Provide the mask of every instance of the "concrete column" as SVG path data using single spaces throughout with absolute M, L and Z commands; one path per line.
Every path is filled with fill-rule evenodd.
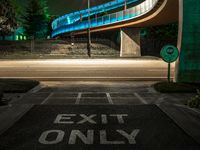
M 140 29 L 138 28 L 122 28 L 120 32 L 121 36 L 121 40 L 120 53 L 120 57 L 137 57 L 141 56 L 140 43 Z
M 175 73 L 176 81 L 179 82 L 200 83 L 200 19 L 199 21 L 200 15 L 200 1 L 198 0 L 179 0 L 179 30 L 178 43 L 178 47 L 180 51 L 180 55 L 179 59 L 176 64 L 176 75 Z

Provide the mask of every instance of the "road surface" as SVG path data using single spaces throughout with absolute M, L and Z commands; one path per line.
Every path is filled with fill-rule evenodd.
M 61 59 L 59 60 L 1 60 L 0 65 L 0 78 L 25 78 L 43 80 L 102 80 L 160 80 L 167 80 L 167 69 L 168 65 L 163 60 L 159 59 L 67 59 L 65 60 Z M 172 64 L 171 76 L 173 79 L 174 71 L 174 64 Z

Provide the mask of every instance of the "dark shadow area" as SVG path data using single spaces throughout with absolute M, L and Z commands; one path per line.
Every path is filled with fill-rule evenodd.
M 161 26 L 157 26 L 151 27 L 141 28 L 141 50 L 142 56 L 155 56 L 160 57 L 160 52 L 162 48 L 166 45 L 170 44 L 176 46 L 177 44 L 178 28 L 178 24 L 176 23 L 172 23 L 174 24 L 170 24 Z

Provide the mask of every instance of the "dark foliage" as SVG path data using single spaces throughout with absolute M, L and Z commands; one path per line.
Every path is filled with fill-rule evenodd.
M 142 55 L 148 55 L 160 57 L 160 52 L 163 47 L 164 46 L 168 44 L 177 45 L 178 25 L 177 22 L 172 24 L 164 25 L 160 26 L 156 26 L 143 28 L 141 30 L 141 43 Z
M 17 28 L 16 16 L 16 12 L 14 4 L 14 0 L 0 0 L 0 36 L 4 36 L 3 37 L 7 35 L 11 35 L 15 30 L 16 26 Z
M 46 1 L 42 0 L 31 0 L 26 8 L 25 14 L 23 17 L 23 25 L 25 30 L 25 34 L 30 38 L 41 39 L 46 38 L 48 34 L 48 25 L 49 21 L 48 8 L 46 4 Z
M 199 84 L 193 84 L 183 83 L 165 82 L 159 82 L 153 85 L 157 92 L 158 91 L 162 93 L 195 93 L 198 88 L 199 90 L 200 86 Z
M 175 41 L 177 40 L 178 30 L 178 24 L 176 23 L 174 23 L 172 24 L 160 26 L 151 27 L 147 28 L 147 37 L 150 37 L 156 39 L 154 38 L 161 39 L 173 39 Z
M 31 89 L 38 85 L 40 83 L 37 81 L 33 80 L 17 79 L 0 79 L 0 88 L 3 90 L 0 90 L 4 93 L 23 93 L 27 92 Z

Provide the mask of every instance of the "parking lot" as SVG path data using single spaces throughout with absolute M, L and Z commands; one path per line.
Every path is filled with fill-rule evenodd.
M 130 150 L 134 149 L 139 150 L 170 150 L 176 149 L 198 150 L 200 147 L 197 141 L 187 132 L 170 116 L 158 105 L 165 103 L 180 105 L 183 101 L 192 96 L 192 94 L 185 94 L 181 97 L 177 94 L 168 95 L 156 92 L 152 87 L 153 82 L 80 82 L 43 82 L 41 87 L 37 88 L 18 99 L 11 101 L 10 108 L 15 107 L 27 108 L 21 111 L 21 115 L 0 137 L 0 149 L 5 150 L 15 150 L 56 149 L 61 150 L 65 149 L 74 150 L 98 150 L 102 149 L 111 150 Z

